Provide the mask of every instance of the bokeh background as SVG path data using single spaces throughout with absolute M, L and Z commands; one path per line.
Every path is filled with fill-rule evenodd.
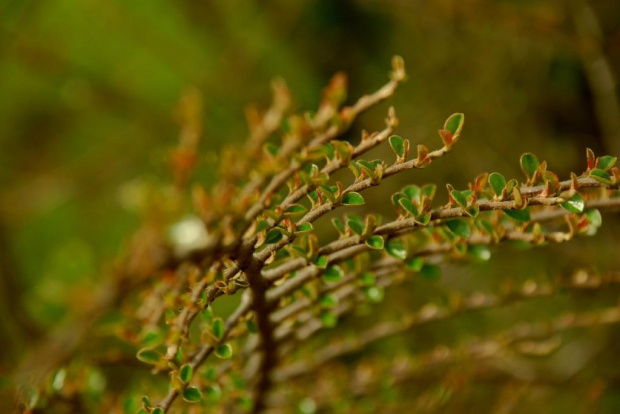
M 0 372 L 8 373 L 28 345 L 37 341 L 47 330 L 74 317 L 81 295 L 100 282 L 105 264 L 123 252 L 127 237 L 141 220 L 131 195 L 168 181 L 167 151 L 177 143 L 179 126 L 175 111 L 184 92 L 194 89 L 202 94 L 204 131 L 199 178 L 206 184 L 214 183 L 218 150 L 226 143 L 241 143 L 247 134 L 243 111 L 249 102 L 265 108 L 270 101 L 269 82 L 275 75 L 283 77 L 292 91 L 295 111 L 316 109 L 324 85 L 337 70 L 349 73 L 349 102 L 385 83 L 393 54 L 404 56 L 409 76 L 394 98 L 365 114 L 346 137 L 356 140 L 361 129 L 380 130 L 388 105 L 395 105 L 400 120 L 399 133 L 414 143 L 438 144 L 437 130 L 452 112 L 466 113 L 464 136 L 455 152 L 423 172 L 396 178 L 369 192 L 367 210 L 389 211 L 389 195 L 406 183 L 430 181 L 462 188 L 482 171 L 498 171 L 509 177 L 520 177 L 518 159 L 521 152 L 534 152 L 562 177 L 585 170 L 585 147 L 591 147 L 598 154 L 620 155 L 620 117 L 615 79 L 620 75 L 620 2 L 612 0 L 446 0 L 430 1 L 408 0 L 216 0 L 199 2 L 187 0 L 0 0 L 0 285 Z M 618 219 L 606 214 L 606 225 L 595 239 L 579 240 L 568 246 L 550 246 L 532 254 L 500 248 L 495 259 L 481 266 L 445 268 L 443 282 L 468 290 L 505 276 L 526 277 L 581 266 L 619 269 Z M 434 333 L 434 339 L 447 340 L 481 320 L 466 320 L 457 328 Z M 556 400 L 559 413 L 575 404 L 567 392 Z M 611 392 L 605 407 L 620 407 L 619 399 Z M 376 150 L 372 156 L 392 158 L 390 149 Z

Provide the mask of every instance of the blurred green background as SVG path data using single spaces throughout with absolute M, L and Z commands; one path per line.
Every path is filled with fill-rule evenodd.
M 9 369 L 28 343 L 35 341 L 49 328 L 70 317 L 77 296 L 99 282 L 104 264 L 123 251 L 124 241 L 139 222 L 139 215 L 125 197 L 143 186 L 167 181 L 166 150 L 176 145 L 179 128 L 173 113 L 184 91 L 194 87 L 203 95 L 205 136 L 200 145 L 204 163 L 217 161 L 217 152 L 224 143 L 241 143 L 247 133 L 242 109 L 251 102 L 266 109 L 270 101 L 269 82 L 276 75 L 284 78 L 293 94 L 295 111 L 316 109 L 323 87 L 336 70 L 348 72 L 350 83 L 349 102 L 385 83 L 393 54 L 403 55 L 410 77 L 393 99 L 363 116 L 348 136 L 356 140 L 361 129 L 380 130 L 388 105 L 394 105 L 400 120 L 399 135 L 435 148 L 439 142 L 436 131 L 451 112 L 465 112 L 467 121 L 462 141 L 454 153 L 421 173 L 407 174 L 370 191 L 368 210 L 389 211 L 388 196 L 409 181 L 449 183 L 460 189 L 482 171 L 501 171 L 505 176 L 519 177 L 518 157 L 524 151 L 534 152 L 561 176 L 585 170 L 585 147 L 592 147 L 598 155 L 620 155 L 620 127 L 615 79 L 620 72 L 620 2 L 613 0 L 571 1 L 491 0 L 429 1 L 403 0 L 219 0 L 207 1 L 173 0 L 0 0 L 0 284 L 0 372 Z M 598 264 L 604 267 L 618 266 L 617 239 L 611 225 L 594 240 L 579 240 L 570 246 L 550 247 L 532 255 L 500 254 L 498 260 L 474 270 L 497 276 L 510 259 L 512 270 L 544 272 L 562 266 Z M 200 177 L 207 185 L 216 179 L 214 167 L 202 167 Z M 382 148 L 372 154 L 391 159 L 390 149 Z M 462 281 L 466 270 L 456 269 L 450 274 Z

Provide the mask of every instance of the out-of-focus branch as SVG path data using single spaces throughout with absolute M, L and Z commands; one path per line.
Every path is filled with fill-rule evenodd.
M 327 132 L 314 138 L 307 146 L 307 150 L 311 151 L 318 148 L 348 130 L 352 122 L 358 115 L 386 99 L 392 96 L 400 83 L 405 80 L 406 76 L 403 63 L 401 57 L 395 57 L 393 64 L 393 73 L 390 81 L 385 85 L 373 94 L 364 96 L 357 101 L 353 106 L 342 108 L 340 115 L 342 122 L 340 125 L 335 125 L 329 128 Z M 297 161 L 292 161 L 290 165 L 275 176 L 265 188 L 258 200 L 248 211 L 245 216 L 245 221 L 250 221 L 264 210 L 266 201 L 269 196 L 276 191 L 305 164 Z
M 358 351 L 379 340 L 405 332 L 414 327 L 440 320 L 446 320 L 463 313 L 495 308 L 509 304 L 517 300 L 523 300 L 552 296 L 558 288 L 566 290 L 580 290 L 598 288 L 607 285 L 620 283 L 620 274 L 614 273 L 599 278 L 583 273 L 577 273 L 573 279 L 560 286 L 542 285 L 529 280 L 519 289 L 503 293 L 502 295 L 478 293 L 460 299 L 452 309 L 443 309 L 432 303 L 425 305 L 416 313 L 403 316 L 400 321 L 393 321 L 381 323 L 357 335 L 352 340 L 336 342 L 314 352 L 312 357 L 283 367 L 274 372 L 274 380 L 278 382 L 287 381 L 314 371 L 320 366 L 330 361 Z M 568 313 L 552 323 L 528 324 L 519 325 L 502 336 L 514 342 L 525 335 L 540 336 L 549 335 L 557 331 L 601 324 L 608 324 L 620 322 L 620 308 L 613 307 L 602 311 L 579 314 Z
M 251 291 L 246 291 L 242 297 L 241 302 L 230 317 L 226 321 L 224 325 L 223 335 L 219 342 L 220 344 L 227 339 L 233 329 L 238 323 L 241 317 L 243 316 L 251 309 L 252 303 L 249 293 Z M 192 356 L 190 364 L 194 370 L 201 366 L 209 356 L 214 352 L 216 344 L 203 344 L 196 353 Z M 159 405 L 165 413 L 169 411 L 172 405 L 179 395 L 179 390 L 173 387 Z
M 572 15 L 578 36 L 577 41 L 585 72 L 594 100 L 595 112 L 607 151 L 614 154 L 620 154 L 620 105 L 618 98 L 617 81 L 612 67 L 604 52 L 603 37 L 596 13 L 587 0 L 571 0 Z

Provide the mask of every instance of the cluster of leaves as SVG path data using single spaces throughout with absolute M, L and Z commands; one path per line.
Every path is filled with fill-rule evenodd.
M 364 132 L 356 146 L 341 138 L 359 114 L 391 96 L 406 76 L 402 59 L 395 57 L 389 83 L 350 106 L 341 107 L 346 97 L 346 77 L 337 74 L 325 91 L 317 112 L 286 116 L 289 101 L 287 88 L 279 81 L 274 87 L 274 105 L 263 116 L 252 117 L 248 146 L 233 159 L 223 156 L 222 179 L 209 191 L 196 182 L 191 190 L 195 214 L 199 219 L 190 224 L 205 235 L 198 244 L 168 249 L 172 254 L 160 259 L 135 288 L 117 291 L 125 320 L 111 335 L 126 348 L 135 349 L 136 358 L 154 372 L 152 388 L 126 390 L 112 405 L 122 400 L 125 412 L 168 413 L 179 397 L 191 405 L 260 412 L 283 402 L 277 398 L 278 391 L 291 386 L 291 381 L 316 372 L 323 363 L 421 323 L 470 309 L 498 304 L 492 301 L 460 301 L 448 313 L 430 306 L 403 318 L 401 325 L 375 327 L 341 348 L 313 350 L 309 344 L 316 333 L 338 326 L 343 318 L 363 305 L 381 303 L 388 287 L 416 276 L 435 281 L 440 275 L 439 263 L 457 260 L 488 261 L 494 244 L 508 242 L 530 245 L 564 242 L 576 236 L 595 234 L 602 221 L 599 209 L 619 206 L 620 169 L 614 156 L 597 157 L 588 149 L 586 170 L 563 181 L 532 154 L 524 154 L 520 160 L 525 180 L 507 179 L 499 173 L 481 174 L 464 191 L 447 184 L 447 205 L 436 205 L 437 184 L 409 185 L 390 197 L 396 216 L 388 220 L 376 214 L 359 215 L 351 212 L 365 204 L 362 192 L 403 171 L 428 167 L 451 151 L 462 135 L 465 115 L 452 114 L 439 131 L 441 147 L 433 150 L 419 144 L 412 159 L 409 140 L 394 134 L 398 121 L 391 107 L 383 130 L 372 133 Z M 76 382 L 71 391 L 60 385 L 25 402 L 24 407 L 46 407 L 67 393 L 78 397 L 83 390 Z M 331 219 L 339 237 L 321 244 L 315 224 L 327 213 L 346 207 L 348 214 Z M 387 141 L 395 154 L 394 162 L 362 159 L 366 152 Z M 84 354 L 88 368 L 126 360 Z M 184 170 L 174 175 L 187 181 L 193 167 L 177 161 L 172 164 Z M 332 179 L 335 172 L 348 169 L 352 174 L 348 184 Z M 303 398 L 300 410 L 310 413 L 317 407 Z M 546 225 L 559 218 L 563 219 L 563 227 Z M 283 403 L 296 406 L 298 401 L 289 398 Z M 281 144 L 271 137 L 280 131 Z M 195 147 L 184 146 L 183 151 L 195 152 Z M 234 307 L 230 313 L 221 302 Z

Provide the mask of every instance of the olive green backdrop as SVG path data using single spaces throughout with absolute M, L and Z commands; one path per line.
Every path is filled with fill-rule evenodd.
M 466 124 L 462 139 L 454 153 L 423 172 L 396 178 L 369 192 L 367 209 L 389 211 L 389 195 L 408 182 L 451 183 L 460 189 L 482 171 L 499 171 L 508 177 L 520 177 L 518 159 L 522 151 L 534 152 L 561 176 L 585 169 L 585 147 L 592 147 L 597 154 L 620 155 L 618 96 L 612 81 L 620 74 L 620 3 L 612 0 L 554 1 L 281 0 L 275 1 L 243 0 L 195 1 L 191 0 L 0 0 L 0 283 L 0 372 L 8 372 L 25 347 L 52 326 L 73 317 L 72 312 L 79 308 L 80 294 L 98 282 L 107 262 L 123 252 L 124 241 L 141 219 L 131 202 L 132 192 L 167 181 L 166 151 L 177 143 L 178 127 L 173 112 L 183 92 L 193 87 L 203 95 L 205 136 L 201 143 L 203 161 L 214 161 L 222 144 L 242 141 L 247 133 L 242 109 L 250 102 L 266 108 L 270 100 L 269 80 L 276 75 L 284 78 L 293 93 L 295 110 L 315 109 L 323 86 L 337 70 L 350 74 L 349 102 L 385 83 L 392 54 L 403 55 L 410 77 L 393 99 L 363 116 L 348 136 L 356 140 L 361 129 L 380 130 L 388 105 L 393 104 L 401 121 L 398 133 L 415 143 L 438 144 L 437 130 L 451 112 L 465 112 Z M 579 240 L 568 246 L 547 247 L 531 255 L 502 248 L 490 263 L 474 267 L 445 269 L 444 279 L 465 289 L 512 271 L 518 277 L 578 266 L 618 267 L 618 219 L 605 215 L 610 225 L 595 239 Z M 205 166 L 199 170 L 200 181 L 213 183 L 215 170 Z M 372 156 L 392 158 L 390 149 L 376 150 Z

